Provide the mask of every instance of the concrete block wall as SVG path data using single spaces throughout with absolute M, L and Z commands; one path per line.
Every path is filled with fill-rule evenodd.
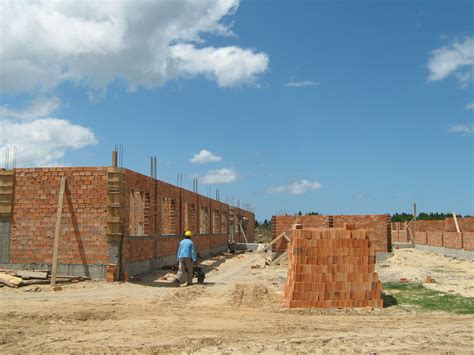
M 390 216 L 386 214 L 380 215 L 340 215 L 328 216 L 316 215 L 294 216 L 272 216 L 272 235 L 274 239 L 283 232 L 290 231 L 293 224 L 302 224 L 304 228 L 343 228 L 345 223 L 354 223 L 356 229 L 362 229 L 367 231 L 369 239 L 376 252 L 389 252 L 391 249 L 391 237 Z M 275 244 L 274 251 L 282 251 L 287 249 L 287 244 L 285 240 L 281 239 Z

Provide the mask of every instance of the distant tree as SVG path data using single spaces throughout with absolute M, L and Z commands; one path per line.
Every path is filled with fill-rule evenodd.
M 444 220 L 448 218 L 452 217 L 452 213 L 440 213 L 436 212 L 434 213 L 432 212 L 428 213 L 424 212 L 420 212 L 417 216 L 417 220 Z M 393 215 L 392 214 L 391 221 L 394 222 L 400 222 L 411 221 L 413 218 L 413 214 L 402 212 L 404 213 L 397 213 Z M 461 214 L 456 216 L 461 217 Z
M 302 216 L 302 214 L 301 209 L 298 213 L 298 216 Z
M 320 215 L 320 213 L 316 212 L 310 212 L 306 213 L 306 215 Z

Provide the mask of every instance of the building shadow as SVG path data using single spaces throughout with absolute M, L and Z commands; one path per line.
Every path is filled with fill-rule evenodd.
M 83 267 L 84 276 L 90 277 L 89 264 L 88 266 L 85 251 L 84 244 L 82 239 L 76 215 L 74 210 L 71 193 L 68 183 L 66 181 L 65 190 L 65 195 L 73 229 L 74 234 L 78 249 L 81 261 L 81 264 Z
M 128 282 L 145 286 L 156 287 L 161 287 L 178 288 L 179 286 L 173 282 L 174 279 L 178 270 L 178 263 L 152 270 L 148 272 L 136 275 L 129 278 Z M 214 270 L 218 269 L 221 264 L 230 259 L 237 258 L 240 254 L 233 254 L 221 253 L 211 258 L 202 260 L 198 263 L 203 272 L 207 274 Z M 195 276 L 192 282 L 196 285 L 211 286 L 215 284 L 214 282 L 209 282 L 205 281 L 202 283 L 198 283 Z M 182 279 L 186 280 L 186 274 Z

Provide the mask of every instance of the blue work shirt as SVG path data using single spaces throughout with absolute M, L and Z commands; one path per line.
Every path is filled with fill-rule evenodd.
M 196 258 L 194 249 L 194 245 L 191 239 L 184 239 L 180 242 L 177 257 L 178 261 L 181 258 L 192 258 L 193 262 L 196 262 Z

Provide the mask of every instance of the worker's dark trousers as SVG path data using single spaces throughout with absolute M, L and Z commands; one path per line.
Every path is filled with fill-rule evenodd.
M 193 274 L 193 270 L 194 264 L 192 258 L 181 258 L 177 261 L 179 261 L 179 267 L 177 275 L 177 279 L 181 282 L 182 282 L 183 275 L 186 271 L 187 275 L 187 285 L 192 284 Z

